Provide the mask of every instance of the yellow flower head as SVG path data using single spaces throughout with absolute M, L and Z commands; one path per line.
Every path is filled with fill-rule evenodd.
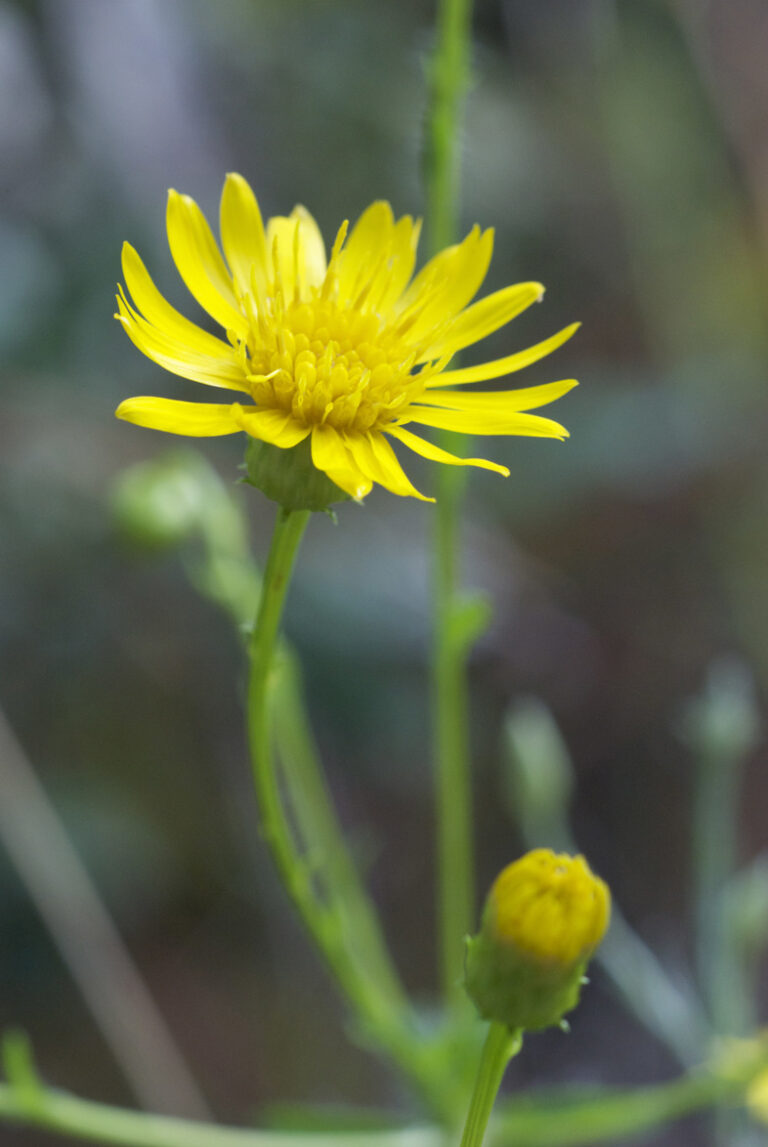
M 117 416 L 146 427 L 195 437 L 244 432 L 257 440 L 288 450 L 309 439 L 312 464 L 349 496 L 361 499 L 376 482 L 398 495 L 423 497 L 408 480 L 391 446 L 392 439 L 434 462 L 484 467 L 507 475 L 507 468 L 486 460 L 457 458 L 406 428 L 411 424 L 469 433 L 565 438 L 568 432 L 556 422 L 527 412 L 560 397 L 577 384 L 572 380 L 498 393 L 457 390 L 457 385 L 498 378 L 533 363 L 566 341 L 578 327 L 576 323 L 529 349 L 476 367 L 446 370 L 452 355 L 495 331 L 543 296 L 539 283 L 515 284 L 472 303 L 490 263 L 494 234 L 475 227 L 462 242 L 439 253 L 413 278 L 420 224 L 407 216 L 396 222 L 388 203 L 376 202 L 365 211 L 347 237 L 347 223 L 339 229 L 329 260 L 316 222 L 304 208 L 270 219 L 265 228 L 254 193 L 242 176 L 230 174 L 223 189 L 220 216 L 222 254 L 201 211 L 190 197 L 169 192 L 167 228 L 172 257 L 190 293 L 226 332 L 226 339 L 215 337 L 181 315 L 160 295 L 137 252 L 126 243 L 122 263 L 127 291 L 120 290 L 117 316 L 140 351 L 164 368 L 192 380 L 242 394 L 243 400 L 225 403 L 193 403 L 153 397 L 130 398 L 119 405 Z
M 592 873 L 583 856 L 572 857 L 537 848 L 502 870 L 488 895 L 479 934 L 468 941 L 466 965 L 466 988 L 484 1017 L 504 1022 L 511 1028 L 538 1029 L 560 1023 L 564 1014 L 577 1004 L 585 966 L 606 931 L 610 913 L 610 894 L 606 884 Z

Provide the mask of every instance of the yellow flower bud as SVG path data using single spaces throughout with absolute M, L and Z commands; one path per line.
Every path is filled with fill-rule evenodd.
M 536 1030 L 559 1024 L 565 1014 L 577 1005 L 585 966 L 606 931 L 610 912 L 610 894 L 606 885 L 592 873 L 584 857 L 556 854 L 548 849 L 535 849 L 504 869 L 494 883 L 486 901 L 480 933 L 467 941 L 465 987 L 484 1018 L 504 1023 L 512 1029 Z

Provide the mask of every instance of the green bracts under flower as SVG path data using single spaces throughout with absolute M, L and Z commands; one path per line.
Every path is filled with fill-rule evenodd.
M 246 482 L 262 491 L 270 499 L 289 511 L 307 510 L 317 512 L 328 510 L 332 504 L 350 500 L 350 495 L 329 478 L 327 474 L 314 466 L 309 443 L 307 439 L 292 448 L 282 449 L 272 444 L 250 438 L 246 451 Z
M 563 1016 L 577 1005 L 586 964 L 605 933 L 610 913 L 610 895 L 606 885 L 592 873 L 583 857 L 554 853 L 547 849 L 536 849 L 504 869 L 495 882 L 486 901 L 480 933 L 466 941 L 465 988 L 483 1017 L 513 1029 L 538 1030 L 562 1023 Z

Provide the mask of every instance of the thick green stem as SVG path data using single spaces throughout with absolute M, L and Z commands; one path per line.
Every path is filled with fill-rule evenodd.
M 461 1147 L 482 1147 L 488 1122 L 509 1060 L 519 1051 L 522 1044 L 522 1030 L 512 1031 L 502 1024 L 493 1021 L 490 1025 L 482 1052 L 475 1085 L 461 1141 Z
M 433 711 L 437 796 L 437 850 L 440 975 L 444 997 L 455 1007 L 464 1004 L 459 986 L 462 966 L 462 939 L 474 925 L 474 869 L 466 675 L 466 643 L 457 639 L 456 614 L 458 610 L 458 522 L 463 480 L 455 469 L 445 466 L 438 468 L 434 571 L 435 633 L 433 656 Z M 460 174 L 458 149 L 463 101 L 468 81 L 472 0 L 439 0 L 436 42 L 429 69 L 430 95 L 425 162 L 428 234 L 432 255 L 456 240 Z M 441 444 L 450 449 L 449 437 Z

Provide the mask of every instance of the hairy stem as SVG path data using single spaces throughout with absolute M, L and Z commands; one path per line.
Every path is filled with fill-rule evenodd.
M 433 572 L 435 623 L 432 684 L 437 796 L 436 801 L 439 942 L 440 976 L 444 997 L 455 1009 L 464 1003 L 459 986 L 463 960 L 462 940 L 474 924 L 474 860 L 467 710 L 466 644 L 457 640 L 455 619 L 459 608 L 458 541 L 459 510 L 464 483 L 462 475 L 449 466 L 438 467 L 438 479 Z M 439 0 L 435 45 L 429 68 L 430 92 L 425 161 L 425 174 L 429 244 L 432 255 L 454 241 L 457 229 L 460 171 L 458 150 L 463 102 L 468 80 L 472 0 Z M 451 450 L 451 435 L 441 435 L 441 445 Z

